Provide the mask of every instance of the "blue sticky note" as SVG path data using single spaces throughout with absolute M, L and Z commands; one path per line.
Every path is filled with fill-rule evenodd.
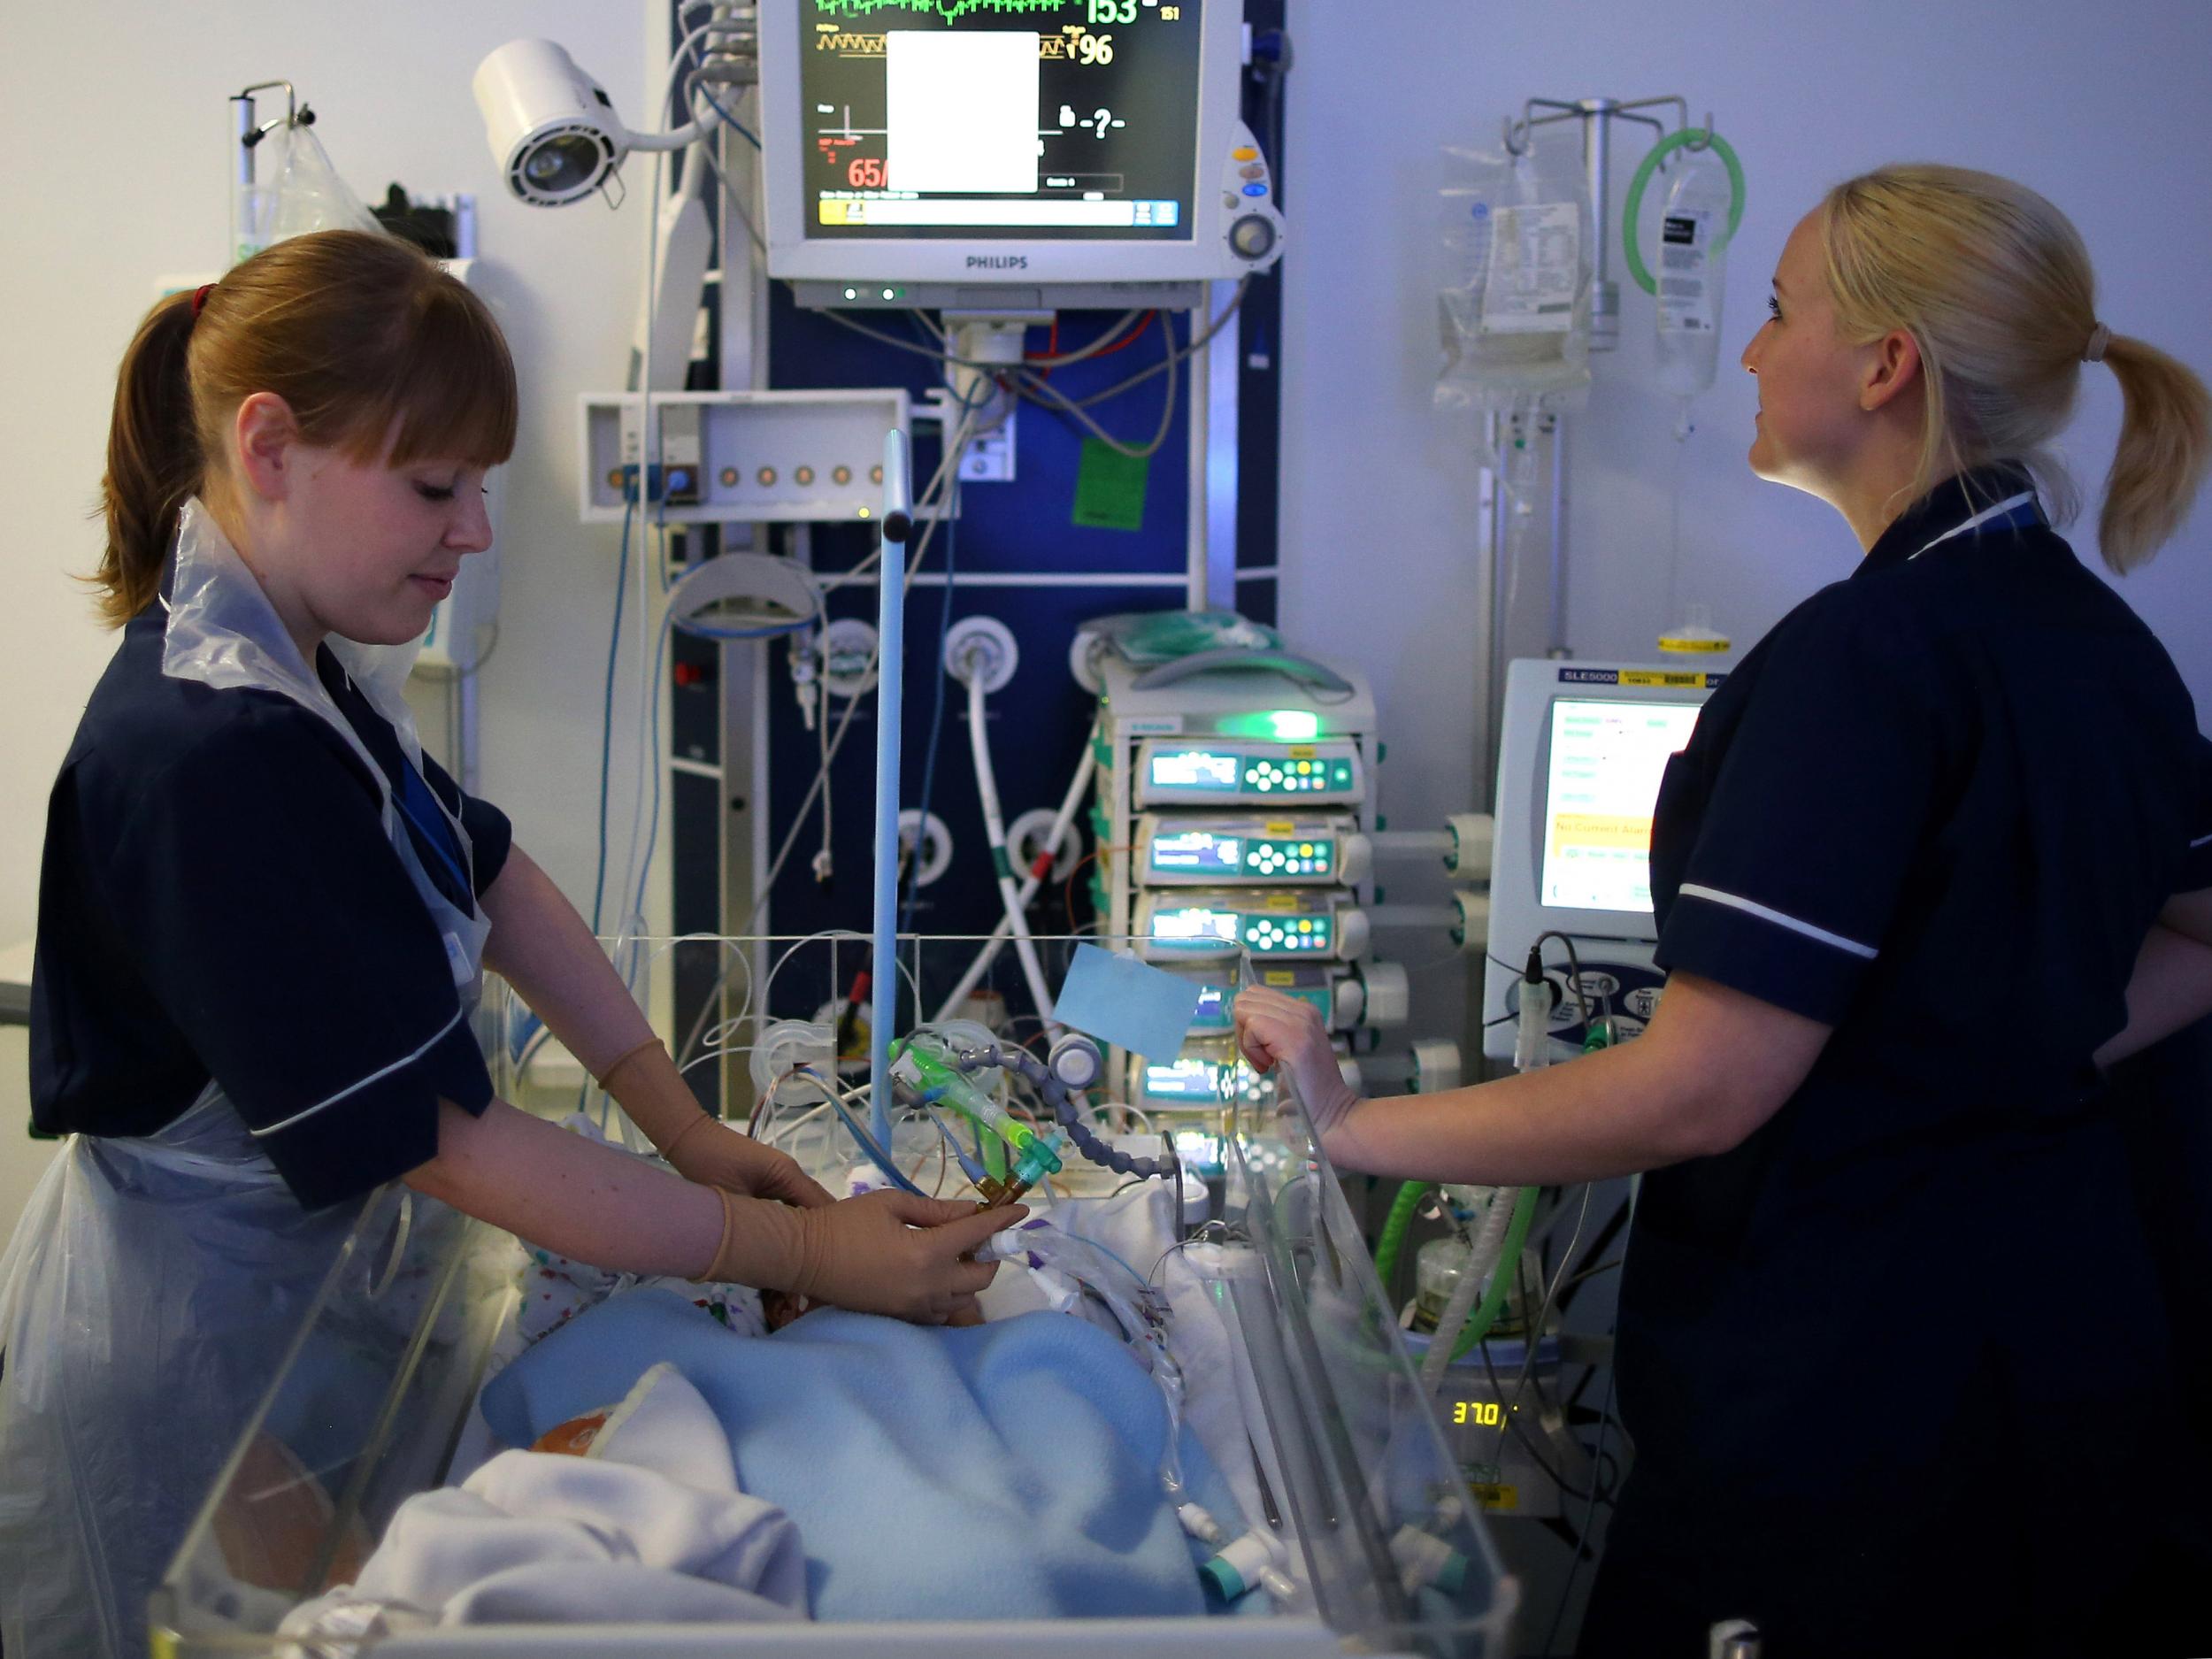
M 1053 1018 L 1059 1023 L 1162 1064 L 1179 1056 L 1196 1011 L 1202 987 L 1194 982 L 1143 963 L 1087 943 L 1079 945 L 1056 1003 Z

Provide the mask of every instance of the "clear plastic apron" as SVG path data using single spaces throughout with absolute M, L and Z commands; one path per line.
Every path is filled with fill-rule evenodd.
M 71 1137 L 35 1191 L 0 1265 L 0 1647 L 9 1659 L 144 1655 L 147 1599 L 211 1489 L 362 1207 L 357 1202 L 309 1214 L 292 1196 L 227 1097 L 212 1080 L 186 1113 L 146 1138 Z M 474 1011 L 487 918 L 458 910 L 426 874 L 382 772 L 286 633 L 258 583 L 196 499 L 181 516 L 165 634 L 164 673 L 214 686 L 276 691 L 326 719 L 361 757 L 380 792 L 385 833 L 444 938 L 465 1010 Z M 421 769 L 419 741 L 400 691 L 412 652 L 332 640 L 333 650 Z M 449 813 L 450 828 L 468 865 L 469 838 Z

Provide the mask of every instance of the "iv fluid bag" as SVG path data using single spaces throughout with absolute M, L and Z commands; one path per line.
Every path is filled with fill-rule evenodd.
M 1448 147 L 1442 152 L 1444 184 L 1439 194 L 1438 296 L 1443 357 L 1434 396 L 1440 409 L 1502 412 L 1535 409 L 1561 413 L 1583 407 L 1589 385 L 1591 210 L 1586 182 L 1572 154 L 1559 142 L 1540 142 L 1517 158 Z
M 1679 153 L 1660 219 L 1657 259 L 1650 262 L 1657 283 L 1658 379 L 1663 390 L 1686 398 L 1710 388 L 1716 379 L 1724 287 L 1725 249 L 1732 192 L 1726 168 L 1718 157 L 1708 150 Z

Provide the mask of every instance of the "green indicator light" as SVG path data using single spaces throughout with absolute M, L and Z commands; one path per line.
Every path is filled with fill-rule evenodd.
M 1222 721 L 1221 730 L 1233 735 L 1266 737 L 1286 741 L 1303 741 L 1312 740 L 1318 733 L 1318 716 L 1309 710 L 1264 710 L 1235 715 Z

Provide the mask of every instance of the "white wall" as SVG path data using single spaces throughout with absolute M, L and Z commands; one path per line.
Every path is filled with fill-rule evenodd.
M 20 164 L 0 172 L 0 221 L 11 226 L 0 280 L 0 492 L 9 505 L 0 618 L 0 947 L 30 935 L 47 790 L 114 637 L 96 626 L 76 575 L 94 567 L 100 546 L 95 504 L 117 360 L 163 274 L 214 268 L 227 242 L 227 98 L 249 81 L 288 74 L 319 113 L 318 131 L 342 177 L 371 201 L 395 178 L 418 192 L 474 191 L 489 291 L 511 342 L 522 382 L 522 426 L 506 495 L 502 644 L 484 673 L 485 793 L 511 810 L 521 837 L 572 895 L 591 882 L 601 673 L 616 565 L 613 533 L 577 524 L 572 409 L 580 391 L 620 387 L 642 262 L 643 173 L 619 212 L 591 201 L 557 212 L 527 208 L 503 195 L 468 87 L 475 65 L 489 49 L 520 35 L 560 38 L 641 123 L 647 103 L 647 21 L 657 7 L 585 0 L 393 0 L 374 6 L 256 0 L 197 9 L 126 0 L 92 19 L 74 6 L 12 6 L 0 57 L 0 142 Z M 21 1159 L 23 1046 L 0 1048 L 0 1167 Z
M 1572 5 L 1477 5 L 1470 0 L 1293 0 L 1295 52 L 1284 178 L 1290 228 L 1284 350 L 1283 623 L 1297 640 L 1360 661 L 1375 678 L 1393 757 L 1384 775 L 1394 826 L 1429 821 L 1474 799 L 1480 727 L 1472 452 L 1464 430 L 1431 413 L 1436 333 L 1431 253 L 1440 144 L 1496 148 L 1501 118 L 1527 97 L 1685 96 L 1734 143 L 1748 176 L 1748 211 L 1729 256 L 1728 348 L 1681 461 L 1684 593 L 1706 597 L 1740 645 L 1756 638 L 1797 600 L 1853 567 L 1857 547 L 1841 520 L 1816 501 L 1751 479 L 1743 465 L 1755 402 L 1733 356 L 1763 317 L 1768 277 L 1789 228 L 1832 182 L 1887 160 L 1935 159 L 2006 173 L 2046 193 L 2075 219 L 2098 264 L 2103 318 L 2175 353 L 2212 379 L 2212 311 L 2201 300 L 2212 241 L 2212 9 L 2193 0 L 2147 0 L 2089 13 L 2071 0 L 1863 0 L 1853 4 L 1582 0 Z M 1674 452 L 1670 407 L 1649 387 L 1649 303 L 1617 266 L 1624 296 L 1623 349 L 1597 363 L 1594 393 L 1571 440 L 1569 639 L 1580 657 L 1647 658 L 1664 617 Z M 2161 634 L 2212 726 L 2212 507 L 2123 592 Z M 2066 448 L 2092 500 L 2114 448 L 2119 401 L 2108 373 L 2092 368 Z M 1617 203 L 1645 145 L 1631 132 L 1616 147 Z M 1421 1005 L 1437 1029 L 1448 1028 L 1447 986 Z M 2088 527 L 2076 544 L 2094 562 Z

